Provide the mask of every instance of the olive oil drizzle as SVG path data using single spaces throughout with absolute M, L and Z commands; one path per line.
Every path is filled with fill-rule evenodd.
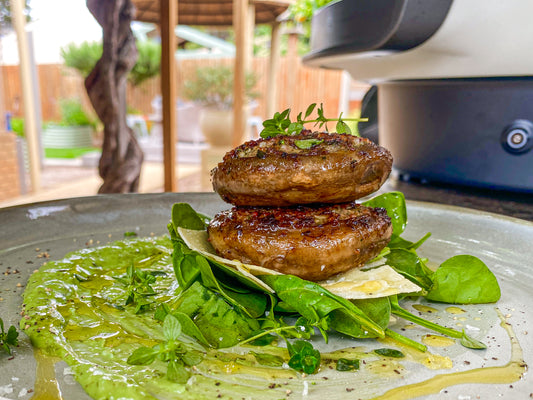
M 380 396 L 374 398 L 373 400 L 405 400 L 437 393 L 445 388 L 456 385 L 469 383 L 502 384 L 511 383 L 520 380 L 527 370 L 527 365 L 524 360 L 523 355 L 523 351 L 512 328 L 498 308 L 496 310 L 501 321 L 501 325 L 509 336 L 511 343 L 511 357 L 509 362 L 502 366 L 481 368 L 446 374 L 440 374 L 425 381 L 392 389 Z
M 45 355 L 41 350 L 37 349 L 34 352 L 34 356 L 36 360 L 36 377 L 34 389 L 34 393 L 30 400 L 63 400 L 62 394 L 56 377 L 55 368 L 55 363 L 61 360 L 58 358 Z

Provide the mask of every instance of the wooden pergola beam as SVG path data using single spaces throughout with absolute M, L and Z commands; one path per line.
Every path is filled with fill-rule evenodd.
M 161 46 L 162 47 L 161 60 L 161 82 L 162 104 L 163 149 L 164 175 L 164 192 L 173 192 L 177 191 L 177 179 L 175 166 L 177 162 L 176 146 L 177 140 L 177 111 L 175 105 L 177 93 L 177 83 L 175 55 L 177 40 L 174 31 L 178 18 L 178 0 L 160 0 L 160 12 Z
M 13 25 L 16 32 L 18 45 L 21 84 L 23 93 L 24 115 L 25 125 L 24 129 L 28 148 L 31 185 L 33 193 L 38 192 L 41 188 L 41 165 L 39 140 L 37 136 L 37 128 L 35 104 L 32 88 L 32 81 L 28 41 L 25 28 L 25 18 L 23 12 L 23 4 L 22 0 L 10 0 L 13 19 Z
M 271 25 L 272 29 L 271 34 L 271 42 L 270 49 L 267 81 L 266 110 L 267 119 L 273 116 L 277 109 L 277 88 L 278 86 L 276 78 L 276 74 L 279 68 L 281 53 L 280 47 L 281 39 L 281 23 L 275 20 Z

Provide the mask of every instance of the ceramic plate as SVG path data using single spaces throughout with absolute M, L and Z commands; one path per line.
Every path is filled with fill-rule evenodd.
M 210 215 L 229 207 L 214 194 L 166 194 L 106 195 L 62 200 L 4 209 L 0 210 L 0 315 L 8 326 L 13 324 L 18 326 L 22 295 L 28 276 L 47 259 L 59 259 L 70 251 L 123 238 L 124 232 L 135 231 L 141 236 L 166 234 L 166 225 L 170 218 L 171 205 L 175 202 L 189 202 L 197 211 Z M 437 263 L 457 254 L 470 254 L 481 258 L 497 276 L 502 289 L 502 297 L 498 304 L 485 306 L 492 319 L 481 337 L 490 347 L 484 351 L 457 351 L 444 348 L 431 348 L 433 352 L 449 356 L 453 361 L 453 368 L 437 373 L 454 373 L 473 368 L 501 367 L 507 364 L 511 355 L 510 337 L 500 325 L 495 309 L 496 306 L 514 331 L 524 355 L 525 363 L 531 366 L 533 361 L 533 270 L 530 263 L 533 258 L 533 223 L 467 209 L 416 202 L 408 202 L 408 227 L 403 236 L 414 241 L 429 231 L 433 235 L 418 252 Z M 36 375 L 36 364 L 31 346 L 26 336 L 21 334 L 19 347 L 12 358 L 0 352 L 0 399 L 31 399 Z M 533 379 L 527 373 L 520 381 L 492 384 L 469 383 L 452 386 L 423 398 L 434 399 L 529 398 L 533 390 Z M 64 364 L 57 363 L 56 376 L 64 399 L 83 399 L 88 397 L 70 375 L 65 373 Z M 419 382 L 428 376 L 412 373 L 393 384 L 399 386 Z M 320 390 L 314 393 L 312 386 L 305 398 L 316 398 Z M 333 397 L 358 398 L 346 392 Z M 467 326 L 466 320 L 465 329 L 478 329 Z

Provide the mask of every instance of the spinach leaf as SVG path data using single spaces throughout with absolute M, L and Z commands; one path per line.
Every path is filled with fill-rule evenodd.
M 215 276 L 209 262 L 202 256 L 197 255 L 196 258 L 196 264 L 200 270 L 202 282 L 205 287 L 214 291 L 222 295 L 228 303 L 238 308 L 243 312 L 252 318 L 256 318 L 260 316 L 265 312 L 267 303 L 265 296 L 258 293 L 251 293 L 244 295 L 240 293 L 227 290 L 223 288 Z
M 387 264 L 394 268 L 399 273 L 422 288 L 427 290 L 431 287 L 433 283 L 431 278 L 433 273 L 418 256 L 414 250 L 408 250 L 401 248 L 390 249 L 389 254 L 386 254 L 385 257 Z
M 176 304 L 176 311 L 185 314 L 192 320 L 204 337 L 206 342 L 210 345 L 216 348 L 230 347 L 247 338 L 259 330 L 259 322 L 254 318 L 252 318 L 242 312 L 240 308 L 236 308 L 226 302 L 222 296 L 205 287 L 198 281 L 190 285 L 192 286 L 180 294 Z
M 186 229 L 199 230 L 203 230 L 207 227 L 205 221 L 206 217 L 200 215 L 187 203 L 175 203 L 172 207 L 171 215 L 173 227 L 176 231 L 179 226 Z
M 391 309 L 389 300 L 386 298 L 380 298 L 353 300 L 352 301 L 357 307 L 384 330 L 386 329 L 390 321 Z M 344 311 L 339 309 L 340 310 L 335 310 L 331 313 L 330 326 L 333 330 L 350 336 L 356 338 L 374 338 L 377 336 L 374 332 L 370 332 L 359 324 L 355 323 L 352 319 L 346 317 Z
M 428 321 L 409 312 L 400 306 L 396 295 L 388 297 L 391 303 L 391 309 L 393 314 L 407 320 L 442 334 L 455 338 L 461 339 L 461 344 L 465 347 L 473 349 L 485 349 L 487 345 L 467 335 L 464 330 L 460 332 L 454 329 L 441 326 L 432 322 Z
M 388 245 L 389 249 L 398 248 L 402 248 L 408 250 L 415 250 L 419 248 L 431 235 L 431 233 L 428 233 L 425 235 L 420 239 L 416 242 L 412 242 L 402 238 L 398 236 L 392 238 Z
M 470 304 L 489 303 L 499 301 L 501 294 L 500 288 L 496 277 L 482 261 L 476 257 L 468 255 L 457 255 L 443 262 L 435 272 L 433 276 L 433 284 L 426 298 L 429 300 L 447 303 L 460 304 Z
M 189 249 L 183 241 L 179 238 L 172 239 L 173 250 L 172 257 L 173 268 L 180 290 L 185 290 L 191 286 L 200 276 L 200 271 L 196 263 L 196 255 L 197 253 Z
M 314 282 L 306 281 L 298 277 L 290 275 L 264 275 L 259 277 L 273 288 L 279 298 L 291 308 L 295 310 L 313 326 L 319 325 L 322 319 L 335 310 L 342 310 L 345 317 L 360 325 L 365 329 L 379 337 L 383 337 L 384 333 L 383 329 L 356 306 L 348 300 L 333 294 Z
M 370 207 L 378 207 L 385 208 L 391 220 L 393 228 L 393 238 L 401 235 L 405 229 L 407 224 L 407 212 L 404 194 L 396 191 L 382 194 L 362 203 L 364 205 Z

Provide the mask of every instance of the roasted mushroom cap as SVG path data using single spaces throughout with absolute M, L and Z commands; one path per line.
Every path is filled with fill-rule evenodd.
M 370 194 L 378 190 L 388 177 L 392 167 L 392 157 L 388 150 L 375 144 L 367 139 L 347 134 L 323 133 L 304 131 L 297 135 L 284 135 L 271 138 L 249 141 L 227 153 L 221 163 L 211 171 L 213 188 L 226 202 L 239 206 L 285 206 L 315 203 L 337 203 L 350 202 Z
M 334 205 L 283 207 L 236 207 L 218 214 L 212 219 L 207 229 L 210 241 L 219 256 L 229 259 L 235 259 L 245 263 L 257 265 L 283 273 L 295 275 L 307 280 L 318 281 L 353 268 L 361 267 L 369 260 L 376 256 L 389 242 L 392 232 L 391 220 L 384 209 L 368 207 L 352 203 Z

